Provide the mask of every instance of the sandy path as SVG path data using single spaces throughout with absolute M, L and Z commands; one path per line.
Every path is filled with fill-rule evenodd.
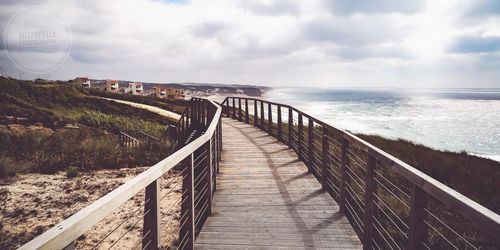
M 154 106 L 143 104 L 128 101 L 116 99 L 108 98 L 101 98 L 110 101 L 112 101 L 128 105 L 138 108 L 144 109 L 149 111 L 154 112 L 159 114 L 173 119 L 178 120 L 182 117 L 178 114 L 174 112 L 165 110 Z

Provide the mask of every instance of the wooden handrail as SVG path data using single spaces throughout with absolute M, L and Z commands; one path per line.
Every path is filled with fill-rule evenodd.
M 340 183 L 338 187 L 340 199 L 339 201 L 341 212 L 346 213 L 345 200 L 348 195 L 345 190 L 347 176 L 345 173 L 349 167 L 349 151 L 351 147 L 355 147 L 363 151 L 366 155 L 366 159 L 365 194 L 365 216 L 363 220 L 366 228 L 362 229 L 364 233 L 360 235 L 365 245 L 373 244 L 371 240 L 373 236 L 372 213 L 377 204 L 373 202 L 376 186 L 374 179 L 374 170 L 380 162 L 389 170 L 395 172 L 408 183 L 413 191 L 409 196 L 411 197 L 409 225 L 410 229 L 408 243 L 404 248 L 417 249 L 422 248 L 428 237 L 424 220 L 427 206 L 427 196 L 433 197 L 447 208 L 463 216 L 476 227 L 489 236 L 489 241 L 496 242 L 500 232 L 500 215 L 497 214 L 415 168 L 347 131 L 336 128 L 289 105 L 248 97 L 227 97 L 222 103 L 224 114 L 234 119 L 238 113 L 246 112 L 245 116 L 250 115 L 254 125 L 283 141 L 282 132 L 288 133 L 287 144 L 296 151 L 300 158 L 304 160 L 303 156 L 307 156 L 306 165 L 315 176 L 319 173 L 317 169 L 311 152 L 313 145 L 311 138 L 317 137 L 313 134 L 313 129 L 317 128 L 329 136 L 333 136 L 341 142 L 341 155 L 335 156 L 342 161 L 340 165 Z M 272 130 L 272 114 L 268 113 L 268 118 L 264 116 L 265 103 L 269 113 L 272 105 L 277 106 L 277 135 Z M 318 142 L 327 148 L 319 149 L 324 156 L 319 168 L 326 169 L 327 158 L 324 152 L 328 151 L 328 140 L 321 138 Z M 288 115 L 288 131 L 282 129 L 282 109 L 288 109 Z M 235 106 L 236 98 L 239 104 L 243 99 L 246 106 L 253 107 L 254 111 L 248 111 L 248 107 Z M 293 139 L 292 130 L 297 131 L 297 140 Z M 308 124 L 302 124 L 303 117 L 308 119 Z M 297 124 L 294 124 L 294 112 L 298 118 Z M 327 178 L 328 174 L 322 174 L 321 178 Z M 320 180 L 325 188 L 326 180 Z M 245 123 L 251 123 L 246 118 Z M 260 103 L 260 114 L 258 111 Z M 295 125 L 297 129 L 292 129 Z
M 63 249 L 69 246 L 74 246 L 74 241 L 115 210 L 139 192 L 146 189 L 146 195 L 150 201 L 146 206 L 153 206 L 155 216 L 146 216 L 144 225 L 153 225 L 148 228 L 158 228 L 154 223 L 159 223 L 158 212 L 159 208 L 157 204 L 153 204 L 150 200 L 157 201 L 154 197 L 159 195 L 159 191 L 157 187 L 159 178 L 168 171 L 187 159 L 191 164 L 187 165 L 188 170 L 187 173 L 191 173 L 191 182 L 186 185 L 192 189 L 187 190 L 187 194 L 192 200 L 194 196 L 193 183 L 193 156 L 196 150 L 202 148 L 206 148 L 206 144 L 211 144 L 212 140 L 216 140 L 216 144 L 220 144 L 221 120 L 222 109 L 221 106 L 212 101 L 198 98 L 193 98 L 188 108 L 192 108 L 193 105 L 201 102 L 206 103 L 205 108 L 211 107 L 216 112 L 205 112 L 211 116 L 211 122 L 205 130 L 203 134 L 190 143 L 184 146 L 169 156 L 135 177 L 104 196 L 48 230 L 41 235 L 22 246 L 20 249 Z M 211 175 L 213 172 L 209 170 L 215 167 L 217 164 L 210 150 L 209 154 L 211 161 L 207 166 Z M 194 207 L 188 205 L 188 218 L 194 222 Z M 194 231 L 193 224 L 189 229 L 190 236 L 187 237 L 191 244 L 194 242 Z M 158 236 L 159 232 L 153 232 L 154 237 L 151 242 L 158 244 Z M 195 126 L 195 119 L 192 113 L 189 119 L 194 122 L 190 123 Z M 212 196 L 212 188 L 207 192 Z M 155 221 L 145 221 L 149 219 L 153 218 Z M 190 246 L 188 241 L 185 246 Z M 156 245 L 151 248 L 159 248 Z

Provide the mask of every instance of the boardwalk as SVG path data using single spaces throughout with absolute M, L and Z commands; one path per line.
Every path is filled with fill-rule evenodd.
M 329 195 L 321 190 L 321 184 L 308 172 L 305 164 L 298 160 L 295 152 L 266 133 L 247 124 L 226 118 L 223 121 L 223 138 L 224 146 L 215 195 L 213 212 L 206 222 L 196 241 L 196 248 L 201 249 L 220 249 L 305 248 L 362 249 L 360 241 L 346 218 L 339 213 L 339 207 Z

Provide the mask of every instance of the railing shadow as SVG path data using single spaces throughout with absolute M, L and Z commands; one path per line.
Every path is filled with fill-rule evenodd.
M 314 237 L 315 233 L 318 232 L 339 220 L 344 216 L 338 212 L 340 211 L 332 211 L 332 215 L 328 218 L 311 227 L 307 224 L 302 215 L 299 213 L 298 206 L 302 203 L 315 197 L 319 196 L 325 192 L 319 186 L 318 190 L 312 192 L 297 200 L 293 199 L 285 184 L 289 183 L 293 180 L 297 180 L 305 178 L 311 174 L 307 172 L 300 174 L 288 180 L 284 179 L 277 170 L 279 168 L 285 167 L 291 163 L 296 162 L 301 162 L 298 158 L 295 161 L 279 164 L 274 163 L 272 156 L 272 152 L 267 151 L 262 145 L 272 144 L 270 143 L 261 143 L 256 140 L 267 137 L 270 135 L 252 137 L 250 132 L 245 133 L 244 128 L 235 125 L 244 124 L 244 123 L 236 121 L 238 122 L 225 122 L 224 125 L 230 126 L 239 131 L 248 139 L 253 146 L 262 152 L 265 157 L 267 165 L 271 171 L 274 180 L 281 196 L 281 197 L 287 204 L 286 209 L 288 213 L 293 220 L 297 228 L 306 229 L 311 233 L 301 234 L 303 242 L 309 242 L 314 245 L 309 247 L 315 247 L 316 243 Z M 263 133 L 265 132 L 258 131 L 258 133 Z M 277 140 L 273 143 L 279 143 Z

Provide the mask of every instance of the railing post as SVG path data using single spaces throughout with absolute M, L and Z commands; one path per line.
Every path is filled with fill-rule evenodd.
M 277 108 L 277 123 L 278 137 L 278 141 L 282 141 L 282 118 L 281 109 L 281 105 L 278 105 Z
M 204 113 L 203 104 L 202 100 L 200 100 L 198 101 L 199 109 L 199 113 L 200 117 L 199 120 L 201 125 L 203 126 L 205 124 L 204 121 Z
M 257 104 L 257 100 L 253 100 L 254 104 L 254 126 L 257 127 L 258 127 L 258 115 Z
M 261 115 L 260 128 L 264 131 L 266 131 L 265 126 L 265 122 L 264 118 L 265 120 L 264 113 L 264 104 L 262 100 L 260 102 L 261 111 L 260 109 L 261 113 Z
M 313 160 L 313 142 L 314 138 L 313 131 L 314 124 L 313 126 L 313 121 L 309 116 L 308 119 L 308 162 L 310 166 L 311 164 L 311 169 L 314 169 L 312 168 Z
M 188 106 L 187 114 L 187 118 L 188 118 L 186 121 L 186 132 L 191 125 L 192 123 L 192 106 L 190 106 L 192 105 Z
M 203 124 L 202 117 L 202 110 L 201 103 L 198 99 L 196 102 L 197 108 L 197 120 L 199 124 L 199 125 Z
M 341 177 L 340 182 L 340 200 L 339 202 L 340 212 L 344 214 L 346 213 L 346 206 L 345 202 L 346 198 L 346 188 L 347 172 L 346 174 L 348 162 L 348 155 L 347 157 L 348 151 L 349 143 L 347 139 L 345 139 L 343 134 L 342 134 L 341 165 L 340 173 Z
M 413 250 L 421 249 L 425 248 L 423 244 L 427 242 L 428 236 L 428 232 L 427 227 L 424 221 L 426 217 L 426 213 L 425 209 L 427 205 L 427 194 L 419 187 L 415 185 L 412 185 L 411 202 L 410 210 L 409 227 L 409 244 L 408 249 Z
M 376 192 L 376 183 L 374 177 L 374 173 L 376 166 L 376 158 L 369 153 L 368 154 L 366 173 L 366 177 L 365 198 L 364 196 L 365 204 L 364 233 L 363 240 L 363 249 L 373 249 L 372 241 L 373 235 L 373 221 L 374 199 L 374 195 Z
M 241 121 L 242 121 L 242 105 L 241 98 L 238 98 L 238 120 Z
M 70 244 L 63 248 L 63 250 L 75 250 L 76 248 L 76 246 L 75 241 L 71 242 Z
M 268 133 L 271 135 L 273 135 L 272 128 L 272 123 L 273 125 L 272 118 L 272 108 L 271 103 L 268 103 Z
M 212 214 L 212 194 L 213 188 L 212 190 L 213 185 L 212 180 L 213 175 L 212 168 L 212 162 L 213 158 L 212 151 L 212 139 L 209 139 L 207 147 L 206 145 L 206 150 L 208 150 L 207 154 L 206 165 L 205 163 L 208 173 L 207 171 L 206 181 L 208 185 L 207 186 L 208 190 L 207 191 L 207 199 L 208 205 L 206 215 L 207 217 Z
M 293 118 L 293 111 L 289 106 L 288 109 L 288 141 L 288 145 L 291 149 L 292 145 L 292 136 Z
M 195 227 L 194 194 L 194 177 L 193 173 L 194 169 L 194 152 L 185 160 L 186 164 L 186 171 L 185 175 L 183 179 L 182 188 L 182 193 L 181 214 L 181 218 L 185 218 L 180 222 L 180 225 L 184 225 L 180 229 L 179 242 L 183 243 L 186 237 L 186 242 L 183 247 L 180 246 L 181 249 L 194 249 L 195 231 Z M 187 213 L 187 215 L 184 214 Z
M 323 126 L 322 147 L 322 170 L 321 177 L 322 175 L 322 180 L 321 185 L 322 183 L 322 189 L 329 192 L 327 182 L 328 181 L 330 177 L 328 169 L 328 155 L 329 147 L 328 136 L 328 132 L 327 127 Z
M 248 99 L 245 99 L 245 120 L 246 124 L 249 124 L 249 112 L 248 103 Z
M 222 152 L 223 148 L 222 132 L 222 117 L 220 117 L 219 122 L 219 151 Z
M 160 212 L 160 184 L 158 179 L 147 186 L 145 192 L 145 204 L 144 208 L 145 214 L 143 220 L 143 230 L 142 249 L 158 249 L 160 246 L 160 219 L 161 221 Z
M 206 103 L 205 100 L 202 99 L 201 103 L 202 115 L 202 124 L 205 126 L 207 126 L 208 122 L 207 111 Z
M 232 119 L 236 119 L 236 110 L 235 103 L 235 99 L 236 98 L 232 97 Z
M 303 145 L 302 147 L 303 135 L 303 127 L 302 114 L 300 113 L 298 113 L 298 142 L 297 140 L 298 148 L 298 155 L 300 160 L 304 159 L 303 158 L 302 155 L 302 151 Z M 309 167 L 308 168 L 309 170 Z
M 192 111 L 190 115 L 191 115 L 191 125 L 193 125 L 197 122 L 196 119 L 196 104 L 194 100 L 193 98 L 193 100 L 190 105 L 191 105 L 191 107 Z

